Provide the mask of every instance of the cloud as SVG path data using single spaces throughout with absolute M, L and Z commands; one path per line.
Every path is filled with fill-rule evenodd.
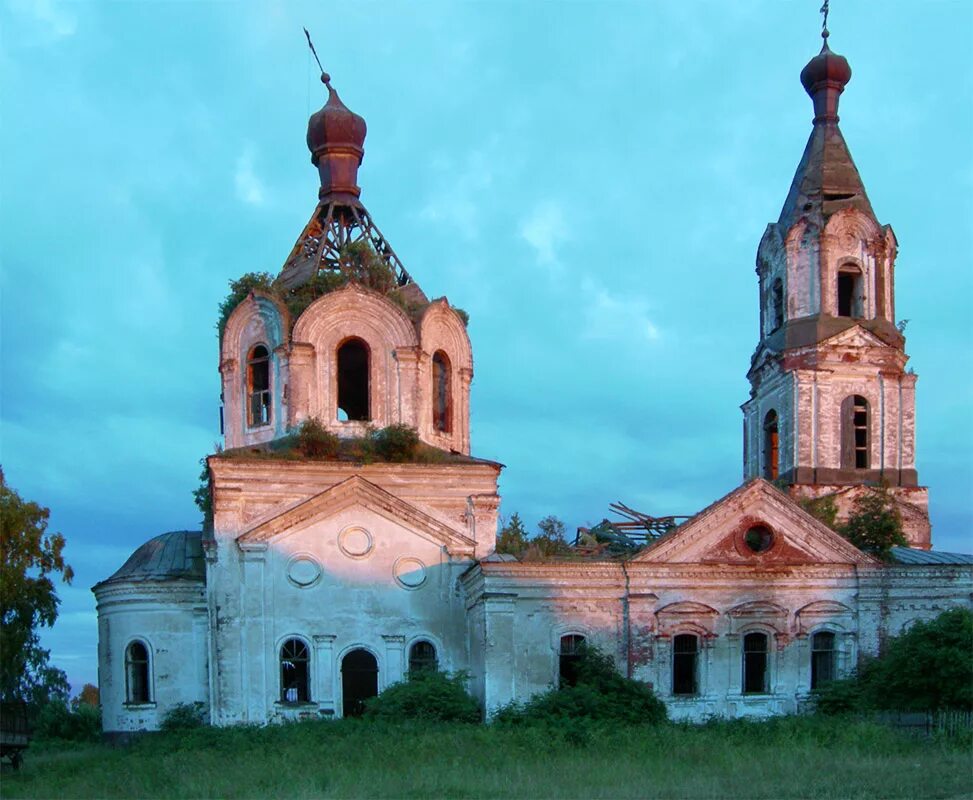
M 587 299 L 584 311 L 584 323 L 582 338 L 590 340 L 610 340 L 618 342 L 634 337 L 650 342 L 658 342 L 662 337 L 662 332 L 649 315 L 650 305 L 648 301 L 638 296 L 624 296 L 613 294 L 603 287 L 598 286 L 589 280 L 585 282 L 584 295 Z
M 521 225 L 519 231 L 520 236 L 532 247 L 540 264 L 550 266 L 557 265 L 557 248 L 571 237 L 563 207 L 558 202 L 546 201 L 535 206 L 531 212 Z
M 435 223 L 444 223 L 453 227 L 466 239 L 473 240 L 479 235 L 484 206 L 494 202 L 493 198 L 487 192 L 495 180 L 492 165 L 496 162 L 492 152 L 495 148 L 495 143 L 491 142 L 483 149 L 474 150 L 468 154 L 462 168 L 457 169 L 451 159 L 438 156 L 433 159 L 431 165 L 441 178 L 438 182 L 430 200 L 424 205 L 420 213 L 422 219 Z
M 13 0 L 9 7 L 23 19 L 42 32 L 43 38 L 49 42 L 60 40 L 74 35 L 77 28 L 77 20 L 75 16 L 65 10 L 62 4 L 51 0 Z
M 245 204 L 259 207 L 265 204 L 265 192 L 263 184 L 254 172 L 254 149 L 252 145 L 248 145 L 243 150 L 236 163 L 234 179 L 237 198 Z

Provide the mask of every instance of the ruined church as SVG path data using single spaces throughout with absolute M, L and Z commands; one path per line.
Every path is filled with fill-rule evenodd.
M 814 105 L 811 132 L 777 221 L 768 225 L 756 253 L 761 334 L 749 367 L 750 396 L 744 404 L 743 484 L 632 554 L 524 561 L 496 552 L 501 464 L 475 457 L 469 436 L 474 359 L 463 315 L 444 298 L 430 300 L 403 265 L 360 199 L 357 172 L 364 153 L 365 121 L 346 107 L 324 74 L 329 100 L 308 122 L 307 144 L 320 177 L 319 201 L 272 287 L 253 288 L 226 318 L 219 345 L 226 448 L 207 459 L 214 514 L 206 530 L 167 532 L 142 544 L 114 574 L 97 584 L 99 681 L 105 732 L 119 734 L 154 729 L 175 704 L 199 702 L 215 725 L 358 715 L 368 699 L 416 669 L 463 670 L 486 713 L 570 679 L 578 645 L 589 641 L 612 655 L 621 673 L 652 685 L 675 719 L 763 716 L 801 711 L 816 686 L 852 671 L 862 655 L 878 653 L 883 639 L 953 606 L 971 607 L 973 557 L 932 550 L 926 491 L 915 470 L 915 374 L 906 369 L 905 337 L 895 323 L 895 234 L 876 217 L 838 124 L 838 100 L 852 73 L 845 58 L 832 52 L 826 41 L 799 76 Z M 887 564 L 859 550 L 801 508 L 800 499 L 831 497 L 844 515 L 862 491 L 884 480 L 899 509 L 908 541 Z M 426 457 L 405 462 L 374 457 L 360 449 L 371 431 L 395 424 L 415 429 Z M 294 431 L 310 419 L 340 440 L 329 458 L 306 458 L 293 448 Z M 353 281 L 347 279 L 349 252 L 360 257 Z

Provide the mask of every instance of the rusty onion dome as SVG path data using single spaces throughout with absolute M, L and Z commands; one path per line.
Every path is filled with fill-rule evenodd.
M 819 54 L 811 59 L 801 72 L 800 77 L 801 82 L 808 94 L 813 95 L 815 88 L 824 83 L 837 84 L 842 89 L 851 79 L 851 69 L 846 59 L 842 56 L 832 52 L 825 41 Z
M 329 99 L 323 108 L 313 114 L 309 119 L 307 135 L 307 143 L 314 165 L 318 164 L 320 156 L 328 149 L 350 149 L 358 151 L 360 159 L 366 134 L 366 124 L 364 119 L 347 108 L 340 99 L 337 92 L 326 82 L 329 93 Z

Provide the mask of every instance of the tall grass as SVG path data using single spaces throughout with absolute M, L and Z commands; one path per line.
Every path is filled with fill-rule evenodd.
M 918 740 L 874 724 L 837 719 L 785 718 L 763 723 L 715 722 L 699 727 L 669 724 L 653 727 L 607 728 L 576 721 L 559 727 L 497 727 L 457 724 L 393 724 L 353 720 L 293 724 L 265 728 L 205 729 L 154 736 L 125 749 L 99 745 L 29 751 L 20 774 L 5 772 L 1 788 L 3 797 L 195 798 L 320 797 L 439 798 L 642 798 L 651 797 L 710 798 L 910 798 L 970 796 L 973 786 L 969 738 Z

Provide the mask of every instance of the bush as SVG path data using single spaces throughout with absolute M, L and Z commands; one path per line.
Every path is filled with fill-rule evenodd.
M 298 431 L 298 448 L 305 457 L 313 459 L 328 459 L 337 457 L 340 447 L 340 440 L 336 435 L 328 431 L 318 419 L 310 418 L 303 422 Z
M 394 424 L 381 429 L 375 433 L 373 438 L 376 450 L 383 459 L 392 462 L 408 462 L 416 460 L 420 442 L 417 431 L 412 427 L 401 424 Z
M 538 723 L 554 723 L 561 725 L 567 720 L 588 720 L 594 722 L 608 722 L 635 725 L 656 725 L 667 721 L 666 706 L 646 684 L 622 676 L 617 670 L 611 657 L 591 645 L 583 644 L 580 649 L 580 658 L 576 666 L 577 683 L 573 686 L 564 686 L 538 694 L 525 703 L 513 703 L 500 709 L 494 716 L 495 723 L 516 725 Z
M 973 709 L 973 660 L 969 657 L 973 649 L 973 612 L 958 608 L 944 612 L 930 622 L 918 622 L 902 635 L 889 639 L 881 656 L 864 662 L 856 677 L 828 684 L 816 692 L 816 708 L 824 714 L 875 710 L 920 711 L 943 709 Z
M 179 703 L 170 708 L 165 714 L 160 724 L 160 730 L 166 732 L 190 730 L 203 727 L 207 725 L 205 717 L 205 704 L 200 702 L 192 703 Z
M 466 690 L 466 675 L 462 673 L 451 675 L 433 670 L 422 670 L 409 673 L 406 680 L 392 685 L 376 697 L 367 701 L 365 716 L 369 718 L 388 720 L 417 720 L 477 723 L 482 719 L 479 703 Z
M 81 703 L 73 710 L 61 700 L 46 703 L 40 710 L 34 725 L 34 736 L 39 740 L 56 740 L 80 742 L 96 742 L 100 740 L 101 730 L 101 714 L 99 708 Z

